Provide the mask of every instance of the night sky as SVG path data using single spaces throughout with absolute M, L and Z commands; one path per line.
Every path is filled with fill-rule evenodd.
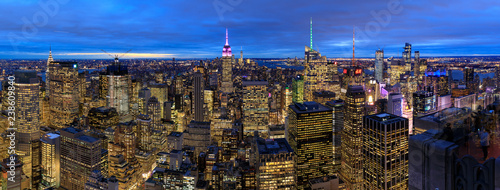
M 275 0 L 271 1 L 249 0 L 150 0 L 143 1 L 99 0 L 0 0 L 0 34 L 5 37 L 0 38 L 0 59 L 47 59 L 50 44 L 55 59 L 92 58 L 109 58 L 100 51 L 103 49 L 111 53 L 120 53 L 132 49 L 127 58 L 149 57 L 154 58 L 211 58 L 220 57 L 225 40 L 225 26 L 229 31 L 229 43 L 237 58 L 242 47 L 246 58 L 277 58 L 296 57 L 304 58 L 304 46 L 310 44 L 309 34 L 310 18 L 313 18 L 313 47 L 327 57 L 352 57 L 352 30 L 356 28 L 356 57 L 374 57 L 375 50 L 382 47 L 385 51 L 385 57 L 400 57 L 405 42 L 412 43 L 414 51 L 419 50 L 422 57 L 435 56 L 455 56 L 500 55 L 500 0 L 441 0 L 437 1 L 427 0 L 341 0 L 307 1 Z

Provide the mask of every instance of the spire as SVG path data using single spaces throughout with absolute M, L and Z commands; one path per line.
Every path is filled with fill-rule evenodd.
M 228 42 L 228 30 L 226 27 L 226 41 L 225 45 L 229 45 Z
M 311 52 L 313 49 L 313 44 L 312 29 L 312 18 L 311 16 L 310 23 L 310 46 Z
M 353 52 L 352 65 L 355 66 L 355 29 L 353 26 Z
M 53 63 L 53 59 L 51 51 L 51 44 L 49 50 L 49 55 L 47 63 L 49 65 L 52 61 Z

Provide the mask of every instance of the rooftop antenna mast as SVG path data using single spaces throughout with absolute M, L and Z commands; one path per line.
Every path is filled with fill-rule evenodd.
M 312 52 L 313 50 L 313 40 L 312 25 L 312 16 L 310 19 L 310 48 Z
M 355 29 L 353 26 L 353 50 L 352 65 L 355 66 L 356 66 L 355 61 Z

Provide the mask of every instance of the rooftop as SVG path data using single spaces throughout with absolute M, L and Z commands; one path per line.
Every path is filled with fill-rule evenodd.
M 262 85 L 267 86 L 268 84 L 268 82 L 266 81 L 242 81 L 242 85 L 245 86 L 257 86 Z
M 332 109 L 320 104 L 316 102 L 305 102 L 303 103 L 296 103 L 292 105 L 289 106 L 294 112 L 299 114 L 302 113 L 306 113 L 321 112 L 332 111 Z
M 260 139 L 258 142 L 258 148 L 259 154 L 269 154 L 288 153 L 293 152 L 293 150 L 290 146 L 288 142 L 284 138 L 281 138 L 277 139 L 264 139 L 266 140 Z

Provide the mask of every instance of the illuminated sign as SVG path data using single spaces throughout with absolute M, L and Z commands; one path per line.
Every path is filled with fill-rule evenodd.
M 347 74 L 347 69 L 343 69 L 343 73 L 346 74 Z
M 77 65 L 75 64 L 74 63 L 73 68 L 77 68 Z
M 362 73 L 362 69 L 356 69 L 355 71 L 355 75 L 360 75 Z

